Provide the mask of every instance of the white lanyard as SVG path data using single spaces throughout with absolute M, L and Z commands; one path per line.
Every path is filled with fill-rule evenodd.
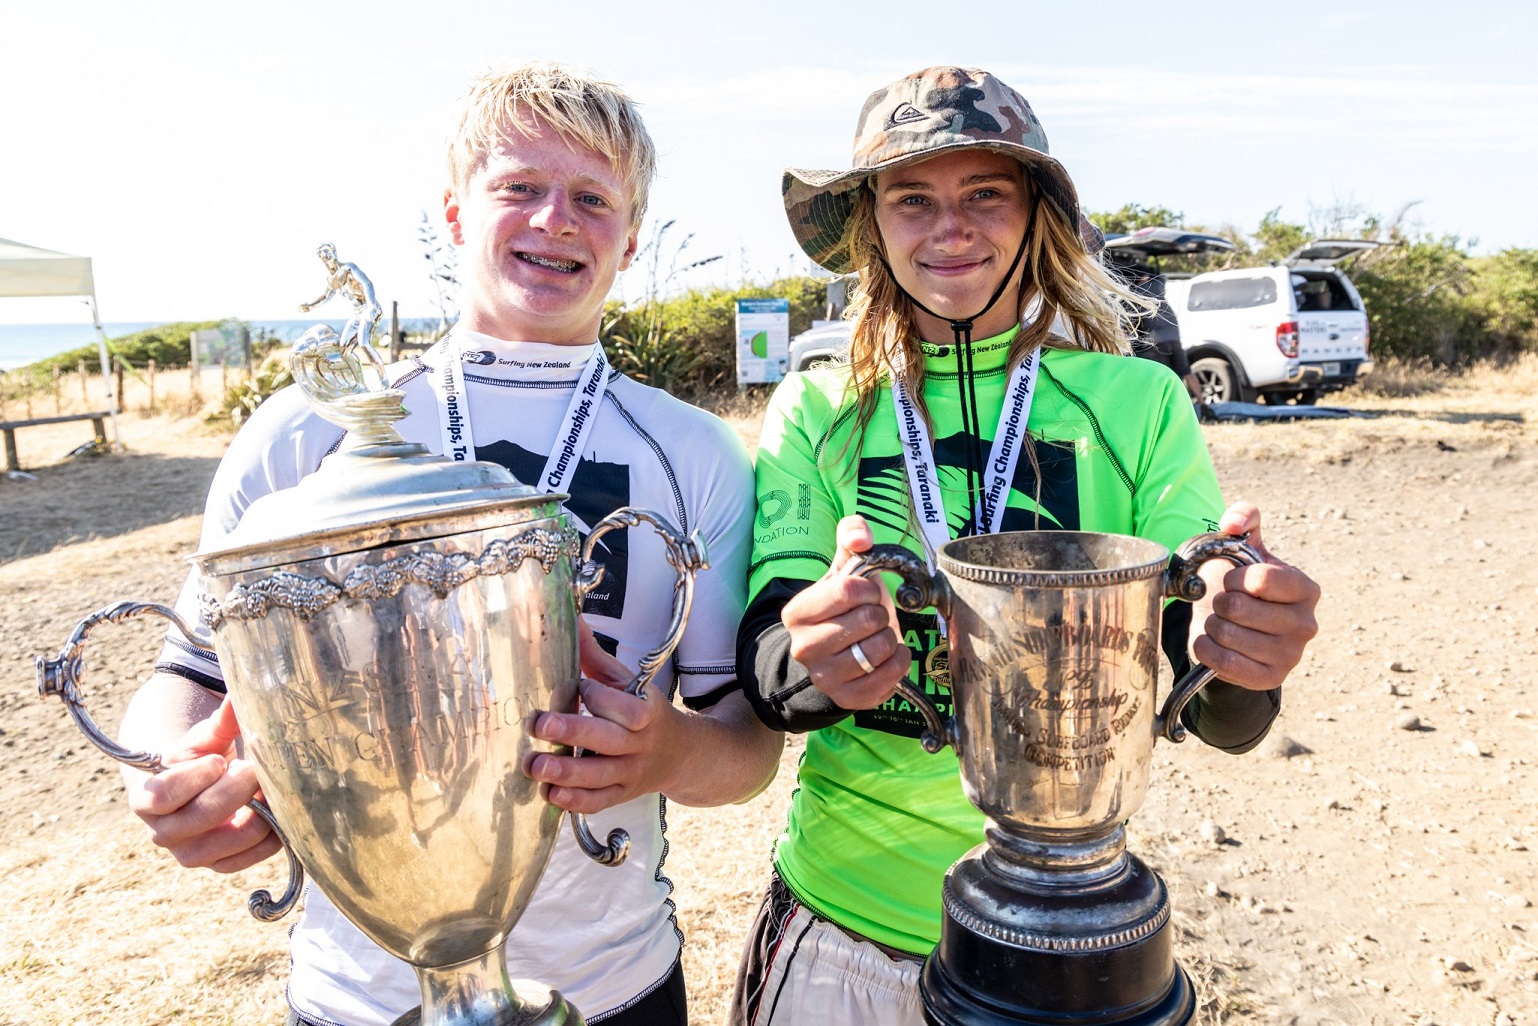
M 426 356 L 437 354 L 442 363 L 437 371 L 430 373 L 430 381 L 439 405 L 441 441 L 441 453 L 457 462 L 475 460 L 475 448 L 468 407 L 463 370 L 463 347 L 451 332 L 435 346 Z
M 605 386 L 608 373 L 608 363 L 601 344 L 596 345 L 574 391 L 537 486 L 543 492 L 560 492 L 579 462 L 606 394 Z
M 1041 351 L 1034 350 L 1013 370 L 984 472 L 979 522 L 989 534 L 999 532 L 1010 488 L 1020 456 L 1033 397 Z M 936 552 L 950 537 L 930 438 L 924 423 L 901 381 L 894 376 L 891 388 L 902 448 L 915 510 L 924 538 L 927 562 L 932 573 Z
M 562 490 L 574 472 L 590 436 L 606 394 L 605 385 L 610 366 L 600 343 L 595 344 L 572 395 L 539 480 L 532 484 L 546 493 Z M 439 343 L 428 355 L 437 353 L 443 365 L 429 376 L 438 401 L 443 454 L 457 461 L 474 459 L 475 448 L 463 371 L 464 345 L 451 334 Z
M 1025 433 L 1033 399 L 1040 353 L 1039 348 L 1026 355 L 1011 377 L 983 476 L 979 522 L 985 525 L 987 533 L 998 533 L 1001 528 L 1004 510 L 1023 446 L 1022 440 Z

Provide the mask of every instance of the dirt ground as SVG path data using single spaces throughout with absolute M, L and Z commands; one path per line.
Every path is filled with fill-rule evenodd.
M 1275 553 L 1306 568 L 1322 583 L 1321 634 L 1287 688 L 1281 721 L 1262 750 L 1236 759 L 1190 743 L 1159 746 L 1148 802 L 1129 827 L 1130 845 L 1166 876 L 1176 910 L 1178 956 L 1198 981 L 1202 1023 L 1538 1025 L 1538 775 L 1538 572 L 1532 538 L 1538 534 L 1538 368 L 1531 361 L 1513 373 L 1484 373 L 1414 398 L 1345 397 L 1372 418 L 1277 424 L 1216 424 L 1205 428 L 1228 497 L 1254 499 L 1265 512 L 1265 540 Z M 193 419 L 123 416 L 124 455 L 68 459 L 83 425 L 27 429 L 17 439 L 36 481 L 0 480 L 0 881 L 0 1026 L 119 1023 L 281 1023 L 287 928 L 253 922 L 243 910 L 247 891 L 280 883 L 277 861 L 232 877 L 182 870 L 153 846 L 126 808 L 115 768 L 73 729 L 59 702 L 37 697 L 32 656 L 57 651 L 82 615 L 121 598 L 172 601 L 195 543 L 202 496 L 227 437 Z M 793 740 L 771 791 L 748 805 L 722 810 L 670 809 L 670 874 L 675 881 L 695 1023 L 718 1023 L 793 781 L 799 746 Z M 97 719 L 112 726 L 157 649 L 158 626 L 103 628 L 88 654 L 86 686 Z M 751 440 L 757 427 L 749 415 L 738 426 Z

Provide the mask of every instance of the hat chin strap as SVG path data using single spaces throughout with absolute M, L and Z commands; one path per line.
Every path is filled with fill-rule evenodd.
M 939 315 L 922 304 L 902 286 L 878 248 L 875 253 L 901 295 L 920 310 L 934 318 L 947 322 L 953 332 L 957 369 L 958 398 L 962 416 L 962 431 L 967 443 L 963 445 L 967 463 L 968 519 L 958 536 L 972 535 L 977 530 L 978 502 L 983 460 L 979 445 L 981 429 L 973 381 L 971 342 L 975 322 L 989 312 L 1002 296 L 1023 258 L 1030 231 L 1029 225 L 1013 260 L 986 306 L 968 318 L 954 319 Z
M 920 302 L 903 287 L 882 253 L 878 249 L 874 254 L 886 270 L 900 294 L 921 311 L 948 324 L 953 332 L 955 344 L 959 346 L 970 344 L 975 322 L 989 312 L 1001 297 L 1022 260 L 1029 237 L 1027 230 L 1008 270 L 985 306 L 975 314 L 965 318 L 951 318 L 938 314 Z

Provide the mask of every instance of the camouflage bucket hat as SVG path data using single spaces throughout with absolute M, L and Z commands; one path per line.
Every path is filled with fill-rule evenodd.
M 1102 235 L 1080 213 L 1075 187 L 1061 164 L 1049 155 L 1045 132 L 1024 97 L 986 71 L 953 67 L 934 67 L 915 73 L 871 94 L 862 109 L 854 142 L 853 167 L 846 171 L 786 169 L 782 183 L 783 200 L 791 227 L 801 248 L 819 265 L 840 275 L 854 271 L 843 236 L 859 187 L 876 174 L 965 147 L 982 147 L 1019 159 L 1042 194 L 1069 225 L 1075 225 L 1086 252 L 1096 255 L 1104 245 Z

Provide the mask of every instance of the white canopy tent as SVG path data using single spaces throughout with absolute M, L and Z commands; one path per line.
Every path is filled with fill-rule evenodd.
M 111 424 L 114 448 L 121 448 L 117 421 L 118 399 L 115 395 L 106 338 L 97 309 L 91 261 L 90 257 L 74 256 L 0 239 L 0 298 L 78 296 L 87 299 L 97 336 L 100 361 Z

